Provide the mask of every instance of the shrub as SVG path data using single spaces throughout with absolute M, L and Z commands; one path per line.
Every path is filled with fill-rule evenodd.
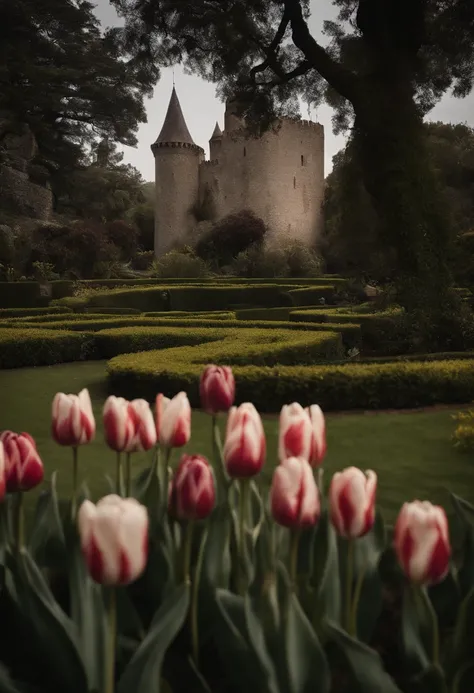
M 263 221 L 250 210 L 243 210 L 238 213 L 229 215 L 214 224 L 209 231 L 200 238 L 196 245 L 196 254 L 205 261 L 211 262 L 218 267 L 229 265 L 236 256 L 251 246 L 262 244 L 266 233 L 266 227 Z
M 153 250 L 148 250 L 144 251 L 138 251 L 133 259 L 132 264 L 133 268 L 138 271 L 145 271 L 149 270 L 152 266 L 155 260 L 155 254 Z
M 58 299 L 69 296 L 73 296 L 75 286 L 75 282 L 71 280 L 57 280 L 51 282 L 52 299 Z
M 76 361 L 94 357 L 93 337 L 82 333 L 71 333 L 64 331 L 56 331 L 38 328 L 32 329 L 16 329 L 0 328 L 0 369 L 50 365 L 65 362 Z
M 231 272 L 235 274 L 239 277 L 286 277 L 290 274 L 287 259 L 282 249 L 274 248 L 269 248 L 263 249 L 259 246 L 254 246 L 238 254 L 230 267 Z
M 334 287 L 329 285 L 324 286 L 310 287 L 291 289 L 290 288 L 289 293 L 292 298 L 294 305 L 298 306 L 309 305 L 314 305 L 323 299 L 327 302 L 332 302 L 334 297 Z
M 323 264 L 322 258 L 315 251 L 300 241 L 295 240 L 287 243 L 284 247 L 290 277 L 315 277 L 322 274 Z
M 177 250 L 173 250 L 158 259 L 154 265 L 154 273 L 161 278 L 173 277 L 186 278 L 199 278 L 209 276 L 209 268 L 206 262 L 192 252 L 181 252 Z
M 42 319 L 46 319 L 56 317 L 61 320 L 64 320 L 66 316 L 63 314 L 68 314 L 66 318 L 70 319 L 72 311 L 66 307 L 48 307 L 46 308 L 12 308 L 0 309 L 0 318 L 13 317 L 24 318 L 24 317 L 33 319 L 35 316 Z
M 452 418 L 458 423 L 452 438 L 455 449 L 466 454 L 474 451 L 474 410 L 470 410 L 458 413 Z
M 137 205 L 130 210 L 129 211 L 126 216 L 139 230 L 138 241 L 139 246 L 144 252 L 148 251 L 153 252 L 154 244 L 154 205 L 150 202 L 146 202 Z
M 136 226 L 127 223 L 121 220 L 115 220 L 105 224 L 105 229 L 106 235 L 110 243 L 114 245 L 119 250 L 119 259 L 123 261 L 129 261 L 135 254 L 137 250 L 139 232 Z
M 40 288 L 38 282 L 0 282 L 0 308 L 19 308 L 36 307 L 40 297 Z

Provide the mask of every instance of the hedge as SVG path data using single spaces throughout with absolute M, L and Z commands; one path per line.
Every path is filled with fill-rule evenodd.
M 328 285 L 319 286 L 309 287 L 290 289 L 288 293 L 291 297 L 295 306 L 310 306 L 318 303 L 323 298 L 328 302 L 333 302 L 335 293 L 334 286 Z
M 18 282 L 0 282 L 0 308 L 19 308 L 36 307 L 40 301 L 40 286 L 38 282 L 26 281 L 20 281 Z
M 52 299 L 58 299 L 69 296 L 72 296 L 73 294 L 76 282 L 69 280 L 56 280 L 51 282 L 51 289 L 52 293 L 51 295 Z
M 80 285 L 88 287 L 105 287 L 110 288 L 124 286 L 151 286 L 158 285 L 213 284 L 217 285 L 230 284 L 267 284 L 269 283 L 290 286 L 327 285 L 331 284 L 341 286 L 347 284 L 347 279 L 337 275 L 324 275 L 320 277 L 304 278 L 264 278 L 247 278 L 227 276 L 216 276 L 205 278 L 146 278 L 108 279 L 101 279 L 81 280 L 77 282 Z
M 235 311 L 236 319 L 241 320 L 256 320 L 279 321 L 287 321 L 291 312 L 295 310 L 295 306 L 285 306 L 287 307 L 265 308 L 248 308 Z M 313 306 L 310 308 L 322 310 L 325 309 L 320 306 Z
M 176 318 L 179 319 L 201 319 L 224 320 L 235 320 L 236 316 L 234 312 L 230 311 L 208 311 L 210 312 L 202 311 L 163 311 L 161 312 L 147 312 L 143 313 L 143 317 L 151 318 L 168 319 Z
M 296 400 L 304 406 L 317 402 L 325 411 L 338 410 L 401 409 L 440 404 L 455 404 L 471 402 L 474 398 L 474 373 L 473 362 L 468 360 L 452 360 L 447 361 L 308 366 L 233 366 L 237 382 L 237 402 L 252 401 L 261 412 L 276 412 L 285 404 Z M 199 377 L 204 364 L 217 359 L 214 350 L 208 345 L 170 352 L 152 351 L 115 357 L 107 365 L 109 391 L 127 397 L 143 397 L 152 401 L 159 391 L 171 396 L 182 390 L 186 390 L 193 406 L 199 406 Z
M 97 307 L 91 306 L 87 308 L 88 313 L 104 315 L 108 314 L 113 315 L 141 315 L 142 311 L 138 308 L 122 307 L 110 307 L 112 308 L 104 307 Z
M 66 362 L 78 361 L 95 357 L 94 336 L 85 334 L 62 331 L 57 332 L 39 328 L 26 330 L 16 329 L 0 328 L 0 369 L 51 365 Z
M 31 317 L 32 320 L 37 316 L 41 317 L 42 319 L 50 317 L 51 318 L 57 318 L 64 320 L 64 314 L 68 314 L 68 320 L 73 316 L 73 314 L 70 308 L 57 306 L 59 307 L 37 308 L 6 308 L 0 309 L 0 320 L 3 318 L 26 318 Z
M 130 327 L 176 327 L 185 328 L 189 331 L 201 328 L 216 328 L 220 330 L 224 328 L 279 330 L 325 332 L 329 329 L 340 334 L 345 348 L 361 347 L 361 329 L 359 325 L 331 323 L 330 328 L 326 324 L 264 321 L 245 321 L 198 318 L 179 318 L 163 319 L 138 317 L 120 318 L 112 318 L 108 316 L 97 316 L 85 314 L 75 314 L 65 320 L 58 320 L 56 316 L 51 320 L 30 320 L 7 321 L 3 323 L 10 328 L 19 327 L 24 329 L 37 327 L 40 321 L 43 328 L 60 330 L 77 331 L 97 331 L 108 329 Z

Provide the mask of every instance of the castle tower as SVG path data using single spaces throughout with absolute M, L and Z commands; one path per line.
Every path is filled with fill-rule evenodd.
M 225 119 L 225 123 L 224 127 L 226 133 L 241 129 L 244 125 L 244 120 L 238 113 L 238 103 L 236 99 L 230 99 L 226 102 Z
M 211 137 L 209 141 L 210 155 L 210 160 L 214 160 L 219 158 L 219 154 L 221 149 L 223 135 L 218 123 L 216 122 L 215 128 Z
M 166 253 L 175 245 L 186 241 L 187 234 L 192 230 L 193 219 L 191 213 L 192 206 L 199 200 L 199 165 L 204 159 L 204 150 L 195 144 L 190 134 L 183 115 L 174 85 L 162 129 L 157 139 L 151 146 L 155 161 L 155 181 L 156 193 L 154 250 L 157 257 Z

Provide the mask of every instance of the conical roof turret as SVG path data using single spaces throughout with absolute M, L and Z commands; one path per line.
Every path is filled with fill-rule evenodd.
M 210 139 L 210 141 L 222 138 L 223 134 L 221 130 L 217 121 L 212 135 Z
M 178 143 L 191 145 L 195 144 L 190 134 L 184 118 L 175 87 L 173 86 L 170 100 L 164 122 L 155 144 L 174 143 Z

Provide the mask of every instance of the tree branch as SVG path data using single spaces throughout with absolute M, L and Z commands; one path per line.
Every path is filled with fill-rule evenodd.
M 280 85 L 292 80 L 294 78 L 305 74 L 315 68 L 307 60 L 303 60 L 299 65 L 289 72 L 284 74 L 277 79 L 266 82 L 255 82 L 260 86 L 271 86 L 271 87 Z
M 334 60 L 324 48 L 320 46 L 311 34 L 303 15 L 300 0 L 285 0 L 285 13 L 289 14 L 293 42 L 296 47 L 300 49 L 308 63 L 336 90 L 344 97 L 353 103 L 357 96 L 357 76 L 351 71 L 343 67 L 338 61 Z
M 271 43 L 268 48 L 261 47 L 267 57 L 261 64 L 253 67 L 250 73 L 250 77 L 254 82 L 256 74 L 263 72 L 270 67 L 277 74 L 282 77 L 284 76 L 284 72 L 280 66 L 277 59 L 277 52 L 281 42 L 282 41 L 290 20 L 290 16 L 285 6 L 285 8 L 279 26 Z

